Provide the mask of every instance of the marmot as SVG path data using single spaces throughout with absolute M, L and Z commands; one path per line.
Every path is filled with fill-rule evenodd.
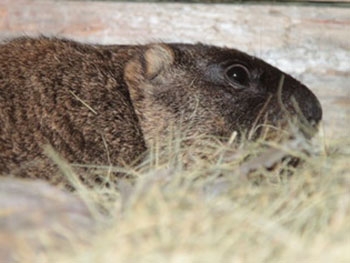
M 0 175 L 36 176 L 50 180 L 52 170 L 40 165 L 40 160 L 46 159 L 42 149 L 43 145 L 50 144 L 59 154 L 72 163 L 104 165 L 110 162 L 115 165 L 127 165 L 143 154 L 155 140 L 162 140 L 174 126 L 193 137 L 202 134 L 224 138 L 230 136 L 234 130 L 240 133 L 254 129 L 257 135 L 261 125 L 277 126 L 286 121 L 286 115 L 298 116 L 315 126 L 321 120 L 322 112 L 319 101 L 308 88 L 287 74 L 259 59 L 237 50 L 201 44 L 157 43 L 142 45 L 112 45 L 106 46 L 84 44 L 64 39 L 42 37 L 38 38 L 23 37 L 5 42 L 0 45 Z

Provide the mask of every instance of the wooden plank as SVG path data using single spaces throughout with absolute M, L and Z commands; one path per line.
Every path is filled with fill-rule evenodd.
M 152 41 L 199 42 L 234 47 L 258 56 L 298 78 L 308 85 L 320 99 L 324 109 L 324 125 L 327 136 L 331 138 L 340 138 L 348 135 L 350 119 L 350 9 L 327 6 L 311 6 L 259 5 L 255 4 L 245 5 L 167 4 L 145 3 L 81 2 L 10 0 L 3 0 L 0 4 L 0 39 L 23 35 L 36 35 L 41 34 L 62 36 L 86 42 L 110 43 L 143 43 Z
M 332 3 L 350 3 L 350 0 L 289 0 L 285 1 L 281 0 L 273 1 L 257 1 L 252 0 L 252 1 L 257 2 L 266 2 L 289 3 Z M 247 1 L 248 0 L 245 0 L 242 1 Z

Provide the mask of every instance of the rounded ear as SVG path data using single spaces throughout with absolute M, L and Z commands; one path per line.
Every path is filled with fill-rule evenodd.
M 163 44 L 152 44 L 154 45 L 147 46 L 138 51 L 132 59 L 126 63 L 124 74 L 124 79 L 128 87 L 131 99 L 136 112 L 138 113 L 142 112 L 145 105 L 152 103 L 152 94 L 154 94 L 162 81 L 166 81 L 166 79 L 160 78 L 155 82 L 152 82 L 153 79 L 160 75 L 163 71 L 171 66 L 174 61 L 174 53 L 170 46 Z
M 145 61 L 145 65 L 146 69 L 145 71 L 147 79 L 152 79 L 156 77 L 158 75 L 165 69 L 169 67 L 174 61 L 174 55 L 173 51 L 168 45 L 162 44 L 156 44 L 147 49 L 144 55 Z
M 158 76 L 161 72 L 170 66 L 174 61 L 174 55 L 173 51 L 169 45 L 163 44 L 153 44 L 147 47 L 146 47 L 145 51 L 141 52 L 128 62 L 125 68 L 125 78 L 128 83 L 133 83 L 143 81 L 151 80 Z

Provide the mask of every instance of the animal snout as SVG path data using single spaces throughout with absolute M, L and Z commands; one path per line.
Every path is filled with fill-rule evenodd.
M 305 120 L 312 126 L 317 126 L 320 121 L 321 121 L 322 117 L 322 108 L 320 103 L 316 96 L 305 86 L 301 84 L 300 88 L 296 89 L 292 96 L 293 96 L 294 100 L 294 104 L 298 104 L 293 106 L 296 108 L 296 109 L 298 113 L 302 115 L 301 118 Z

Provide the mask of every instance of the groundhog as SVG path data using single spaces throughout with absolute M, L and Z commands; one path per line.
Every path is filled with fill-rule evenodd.
M 308 88 L 287 74 L 259 59 L 237 50 L 201 44 L 157 43 L 142 45 L 90 45 L 59 38 L 30 38 L 24 37 L 5 42 L 0 45 L 0 174 L 27 177 L 37 177 L 54 181 L 55 167 L 47 166 L 43 145 L 51 145 L 59 155 L 71 163 L 95 165 L 132 165 L 157 141 L 162 141 L 175 128 L 192 138 L 204 135 L 227 138 L 235 131 L 240 135 L 249 133 L 249 138 L 257 138 L 264 127 L 279 127 L 289 122 L 291 116 L 315 128 L 321 119 L 322 113 L 319 101 Z

